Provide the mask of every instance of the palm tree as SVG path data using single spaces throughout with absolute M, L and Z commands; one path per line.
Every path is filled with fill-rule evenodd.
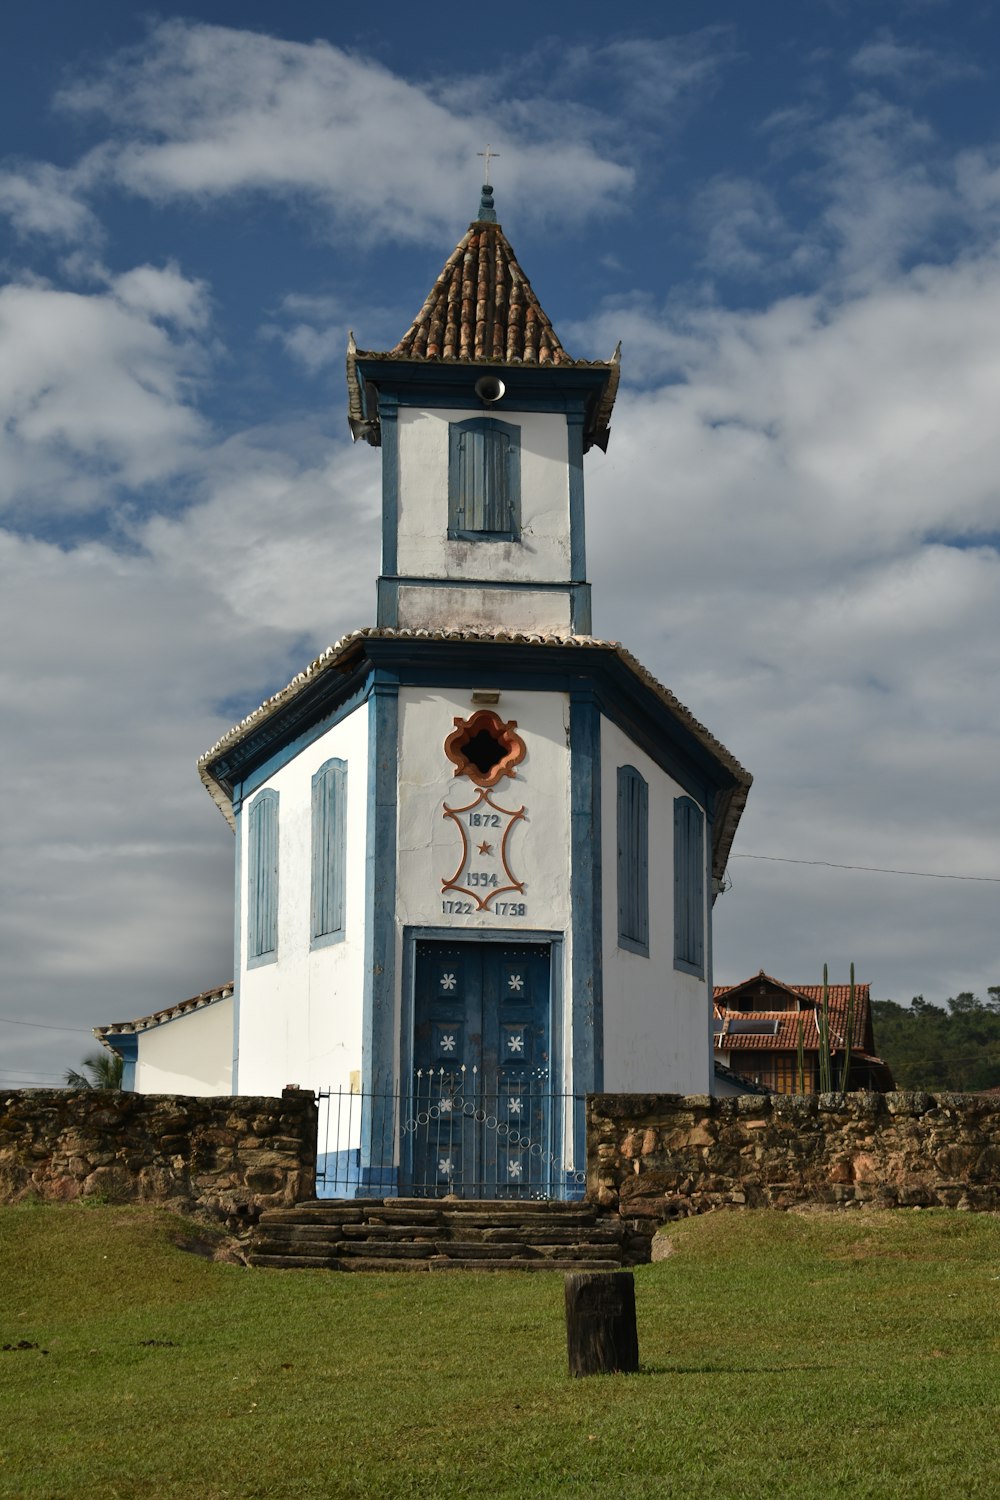
M 81 1070 L 69 1068 L 64 1075 L 66 1084 L 70 1087 L 75 1088 L 121 1090 L 124 1063 L 121 1055 L 103 1048 L 101 1051 L 89 1054 L 82 1059 Z

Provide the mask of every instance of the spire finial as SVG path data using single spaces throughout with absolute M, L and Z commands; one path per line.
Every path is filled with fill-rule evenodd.
M 489 186 L 490 162 L 491 159 L 499 159 L 500 153 L 493 152 L 489 143 L 484 151 L 476 154 L 484 159 L 484 186 Z
M 475 222 L 488 222 L 497 223 L 497 218 L 493 198 L 493 189 L 489 181 L 490 160 L 499 157 L 500 153 L 493 152 L 489 143 L 484 151 L 476 154 L 484 159 L 484 181 L 482 187 L 481 201 Z

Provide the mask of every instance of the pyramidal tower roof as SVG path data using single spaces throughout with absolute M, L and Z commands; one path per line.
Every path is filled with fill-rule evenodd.
M 572 363 L 555 332 L 496 217 L 491 185 L 483 186 L 479 214 L 447 260 L 430 293 L 407 332 L 391 352 L 395 358 L 435 358 L 496 363 L 564 364 Z
M 492 186 L 484 183 L 478 215 L 447 260 L 415 319 L 395 346 L 387 352 L 358 351 L 352 333 L 348 348 L 349 421 L 354 435 L 378 443 L 377 427 L 365 413 L 363 378 L 357 361 L 394 361 L 605 371 L 608 375 L 588 428 L 588 445 L 607 446 L 609 420 L 618 384 L 620 345 L 610 361 L 574 360 L 565 350 L 496 218 Z

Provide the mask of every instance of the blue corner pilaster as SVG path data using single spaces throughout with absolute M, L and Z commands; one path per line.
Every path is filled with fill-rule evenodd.
M 365 905 L 365 977 L 362 1048 L 362 1088 L 365 1094 L 387 1095 L 392 1092 L 394 1077 L 396 848 L 399 706 L 397 681 L 389 674 L 377 672 L 370 697 L 367 839 Z M 381 1139 L 380 1123 L 373 1120 L 371 1139 Z
M 240 1007 L 242 952 L 242 820 L 240 808 L 234 798 L 235 829 L 234 950 L 232 1020 L 232 1057 L 231 1092 L 234 1096 L 238 1094 L 239 1075 Z
M 584 411 L 572 411 L 567 414 L 569 497 L 570 543 L 570 578 L 575 583 L 583 583 L 586 578 L 586 566 L 584 486 L 583 460 L 584 456 Z
M 572 955 L 571 967 L 572 1065 L 571 1087 L 574 1094 L 603 1091 L 603 1005 L 600 711 L 592 689 L 571 689 L 570 701 L 571 849 Z M 583 1161 L 584 1145 L 582 1123 L 574 1131 L 574 1158 Z
M 114 1050 L 123 1059 L 123 1068 L 121 1086 L 123 1092 L 135 1092 L 138 1054 L 138 1036 L 134 1034 L 121 1034 L 107 1038 Z
M 381 430 L 382 508 L 382 558 L 377 600 L 378 607 L 377 624 L 381 627 L 396 625 L 396 619 L 383 618 L 383 611 L 391 613 L 396 605 L 395 593 L 391 588 L 384 594 L 383 583 L 393 580 L 398 572 L 399 477 L 398 399 L 395 395 L 379 393 L 379 414 Z

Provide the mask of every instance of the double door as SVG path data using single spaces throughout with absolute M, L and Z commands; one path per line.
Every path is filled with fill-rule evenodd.
M 409 1191 L 417 1195 L 493 1198 L 549 1196 L 554 1185 L 550 1067 L 550 950 L 547 945 L 425 940 L 416 944 L 413 1076 L 404 1124 Z

